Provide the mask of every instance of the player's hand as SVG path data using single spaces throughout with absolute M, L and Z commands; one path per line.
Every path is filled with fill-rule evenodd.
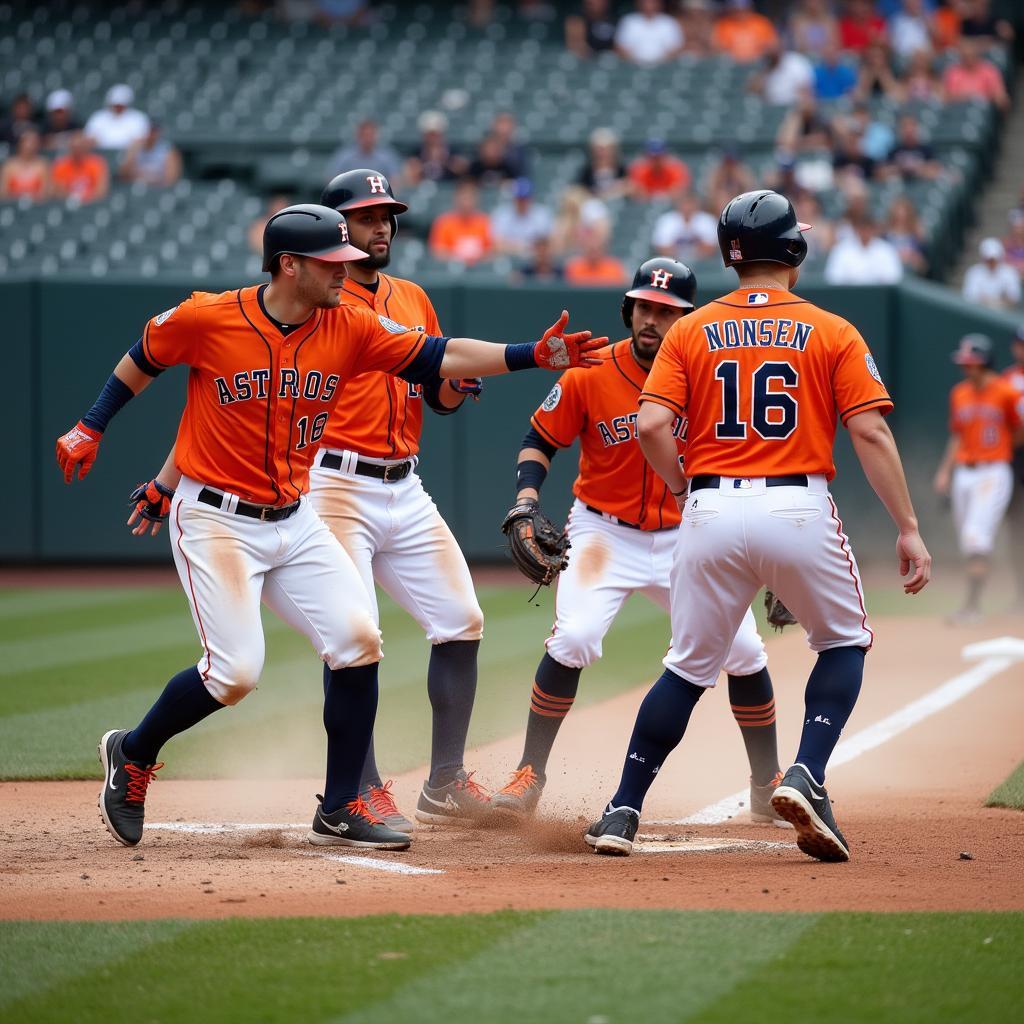
M 72 429 L 56 440 L 56 459 L 64 475 L 65 483 L 71 484 L 77 466 L 79 472 L 78 478 L 82 480 L 87 476 L 96 459 L 102 434 L 88 427 L 80 421 Z
M 134 536 L 157 535 L 169 514 L 171 501 L 175 492 L 155 479 L 137 487 L 130 495 L 129 502 L 133 509 L 126 525 L 133 528 L 131 532 Z
M 910 532 L 901 532 L 897 542 L 897 553 L 899 561 L 899 572 L 901 577 L 911 576 L 904 583 L 904 591 L 908 594 L 918 594 L 930 580 L 932 559 L 919 533 L 915 530 Z
M 947 469 L 940 469 L 935 475 L 933 483 L 933 488 L 938 495 L 945 497 L 949 496 L 951 485 L 951 472 Z
M 534 348 L 535 361 L 538 367 L 558 371 L 577 366 L 586 366 L 595 365 L 602 362 L 592 353 L 608 344 L 608 337 L 592 338 L 590 331 L 564 333 L 570 317 L 567 310 L 563 310 L 559 320 L 548 329 Z
M 483 389 L 484 382 L 482 378 L 478 377 L 472 377 L 468 378 L 449 379 L 448 383 L 455 393 L 472 396 L 474 401 L 478 401 Z

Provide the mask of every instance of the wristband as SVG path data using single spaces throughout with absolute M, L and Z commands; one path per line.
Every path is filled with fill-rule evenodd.
M 505 363 L 510 372 L 536 368 L 538 365 L 535 354 L 536 342 L 505 345 Z
M 548 473 L 548 468 L 538 460 L 527 460 L 517 464 L 517 477 L 516 481 L 517 493 L 525 488 L 533 488 L 539 492 Z
M 81 422 L 86 426 L 100 433 L 104 432 L 113 416 L 134 396 L 134 392 L 122 381 L 115 374 L 111 374 L 92 407 L 82 418 Z

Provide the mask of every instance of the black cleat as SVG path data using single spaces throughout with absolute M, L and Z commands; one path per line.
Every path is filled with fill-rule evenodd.
M 465 825 L 478 824 L 489 816 L 492 808 L 490 796 L 485 789 L 473 780 L 473 773 L 460 769 L 452 783 L 439 787 L 431 787 L 425 780 L 420 794 L 415 812 L 415 819 L 423 823 Z
M 618 856 L 628 856 L 631 852 L 640 821 L 639 812 L 629 807 L 614 808 L 609 804 L 603 813 L 601 819 L 593 824 L 584 836 L 585 840 L 597 853 Z
M 143 832 L 146 792 L 157 771 L 163 767 L 163 763 L 149 764 L 127 759 L 122 752 L 122 743 L 129 730 L 111 730 L 104 734 L 98 746 L 99 758 L 104 770 L 104 782 L 98 800 L 99 809 L 106 828 L 117 841 L 126 846 L 134 846 L 140 842 Z
M 411 845 L 411 837 L 388 827 L 373 812 L 367 803 L 360 796 L 333 812 L 325 814 L 322 807 L 323 796 L 317 794 L 318 805 L 308 839 L 313 845 L 332 845 L 389 850 L 405 850 Z
M 794 764 L 786 773 L 771 798 L 771 806 L 783 818 L 794 826 L 797 832 L 797 844 L 800 850 L 810 856 L 823 861 L 832 862 L 848 861 L 850 857 L 847 841 L 836 824 L 827 791 L 815 782 L 806 768 L 800 764 Z

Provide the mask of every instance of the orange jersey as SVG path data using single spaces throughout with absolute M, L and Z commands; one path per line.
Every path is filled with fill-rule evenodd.
M 636 425 L 639 397 L 649 372 L 638 364 L 631 352 L 631 342 L 627 338 L 595 353 L 604 361 L 588 369 L 567 370 L 531 418 L 532 425 L 546 441 L 560 448 L 569 447 L 579 436 L 581 448 L 579 473 L 572 489 L 581 502 L 649 531 L 675 526 L 681 521 L 678 508 L 664 481 L 650 468 L 637 442 Z M 682 455 L 685 432 L 682 418 L 673 425 Z
M 322 447 L 354 451 L 373 458 L 388 459 L 404 459 L 418 454 L 423 418 L 422 387 L 385 373 L 376 372 L 359 375 L 346 386 L 343 398 L 331 418 L 321 441 Z M 409 281 L 380 274 L 376 293 L 349 278 L 342 288 L 342 302 L 356 307 L 367 309 L 428 335 L 438 336 L 442 333 L 432 304 L 422 288 Z
M 309 469 L 330 415 L 349 379 L 371 370 L 399 372 L 415 359 L 427 343 L 423 331 L 409 330 L 365 310 L 346 305 L 328 310 L 316 310 L 306 323 L 285 335 L 263 311 L 254 286 L 220 294 L 196 292 L 176 307 L 149 320 L 143 336 L 143 354 L 158 370 L 181 363 L 190 366 L 186 404 L 176 440 L 176 466 L 183 474 L 258 504 L 280 505 L 292 502 L 307 490 Z
M 956 454 L 956 464 L 966 464 L 1010 461 L 1013 456 L 1013 436 L 1021 421 L 1018 408 L 1021 398 L 1007 379 L 992 375 L 980 389 L 965 380 L 954 386 L 950 394 L 950 430 L 957 436 L 959 443 Z
M 829 480 L 834 476 L 833 447 L 837 421 L 873 408 L 887 414 L 893 407 L 865 341 L 850 323 L 786 291 L 741 288 L 675 322 L 667 333 L 639 401 L 656 402 L 687 418 L 686 475 L 706 474 L 739 477 L 824 474 Z

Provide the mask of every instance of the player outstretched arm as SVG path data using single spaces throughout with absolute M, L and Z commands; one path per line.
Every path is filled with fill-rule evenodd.
M 591 366 L 601 362 L 592 353 L 608 344 L 608 337 L 592 338 L 589 331 L 565 332 L 569 318 L 568 312 L 563 310 L 559 320 L 546 331 L 540 341 L 520 344 L 505 345 L 467 338 L 449 338 L 438 371 L 439 375 L 449 379 L 478 376 L 483 377 L 539 367 L 559 371 L 575 366 Z
M 686 480 L 680 465 L 678 444 L 672 427 L 678 414 L 664 405 L 642 400 L 637 419 L 638 442 L 647 461 L 668 486 L 681 510 L 686 501 Z
M 899 530 L 897 549 L 900 576 L 905 577 L 912 573 L 904 583 L 904 591 L 909 594 L 916 594 L 926 586 L 930 578 L 931 558 L 918 531 L 918 525 L 898 450 L 892 434 L 881 413 L 875 408 L 849 417 L 846 423 L 855 451 L 869 482 Z
M 175 450 L 176 446 L 172 446 L 158 475 L 148 482 L 139 485 L 129 496 L 129 503 L 133 510 L 126 525 L 134 528 L 130 531 L 136 536 L 143 536 L 148 533 L 155 537 L 159 532 L 170 511 L 170 503 L 182 475 L 175 462 Z
M 140 340 L 119 362 L 104 386 L 92 407 L 72 429 L 56 440 L 56 456 L 66 482 L 70 484 L 78 467 L 80 481 L 86 477 L 96 459 L 100 440 L 111 419 L 125 404 L 148 386 L 156 376 L 147 371 Z

